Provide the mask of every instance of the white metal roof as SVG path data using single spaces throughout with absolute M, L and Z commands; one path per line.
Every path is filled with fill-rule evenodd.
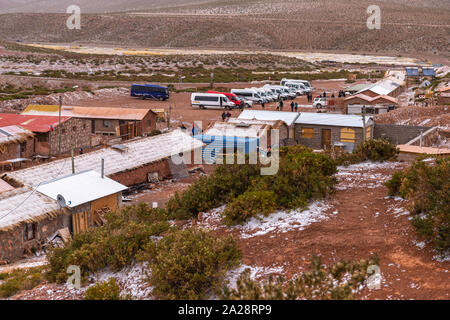
M 205 133 L 205 135 L 214 136 L 227 136 L 240 137 L 259 138 L 262 134 L 266 132 L 268 128 L 266 124 L 247 124 L 247 122 L 245 126 L 240 126 L 239 123 L 219 122 L 215 122 Z
M 373 86 L 360 90 L 357 94 L 364 91 L 369 90 L 379 95 L 387 95 L 389 94 L 400 86 L 401 84 L 391 79 L 386 79 L 381 81 L 374 84 Z
M 296 124 L 319 125 L 335 126 L 348 127 L 363 127 L 362 116 L 354 115 L 331 114 L 325 113 L 316 113 L 302 112 L 298 118 L 295 122 Z M 366 116 L 366 125 L 372 121 L 371 117 Z
M 40 193 L 54 200 L 57 200 L 57 196 L 61 195 L 66 202 L 67 207 L 71 208 L 126 190 L 127 187 L 107 177 L 102 178 L 100 173 L 90 170 L 62 178 L 40 185 L 36 190 Z
M 184 152 L 188 152 L 203 146 L 202 142 L 184 133 L 180 130 L 176 130 L 169 133 L 128 142 L 122 143 L 128 150 L 124 152 L 111 148 L 106 148 L 76 156 L 75 159 L 75 168 L 76 172 L 91 170 L 101 171 L 101 160 L 105 159 L 105 175 L 110 175 L 135 168 Z M 27 186 L 35 186 L 41 183 L 64 176 L 69 176 L 72 172 L 70 158 L 67 158 L 13 172 L 8 175 L 19 181 Z
M 284 122 L 290 127 L 296 120 L 300 113 L 294 112 L 273 111 L 255 110 L 245 110 L 239 115 L 238 119 L 259 120 L 266 120 L 273 121 L 280 120 Z

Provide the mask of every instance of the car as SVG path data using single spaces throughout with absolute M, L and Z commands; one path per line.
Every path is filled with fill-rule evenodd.
M 321 108 L 326 107 L 328 106 L 328 102 L 327 98 L 323 97 L 315 97 L 313 101 L 313 107 L 320 109 Z

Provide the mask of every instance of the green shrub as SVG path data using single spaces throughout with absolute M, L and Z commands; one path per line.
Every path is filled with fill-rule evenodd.
M 388 187 L 388 195 L 398 195 L 409 200 L 408 208 L 413 216 L 413 224 L 418 232 L 432 241 L 436 250 L 444 254 L 450 250 L 450 157 L 437 159 L 435 165 L 429 165 L 421 160 L 415 161 L 410 168 L 394 173 L 391 179 L 384 184 Z
M 296 300 L 300 299 L 315 300 L 333 299 L 334 300 L 345 300 L 353 298 L 353 291 L 365 283 L 369 276 L 373 275 L 375 271 L 368 272 L 369 266 L 378 266 L 378 258 L 367 260 L 362 259 L 356 262 L 341 261 L 332 266 L 323 266 L 319 257 L 315 257 L 312 262 L 311 267 L 311 271 L 299 274 L 294 279 L 287 282 L 281 277 L 274 281 L 272 277 L 262 283 L 251 279 L 249 270 L 244 271 L 239 278 L 236 284 L 236 289 L 223 288 L 221 298 L 228 300 Z
M 273 191 L 247 191 L 228 204 L 223 214 L 224 222 L 228 225 L 238 224 L 246 221 L 250 217 L 260 214 L 268 215 L 276 209 L 277 205 L 277 197 Z
M 266 214 L 277 209 L 287 209 L 303 207 L 313 198 L 321 198 L 332 192 L 336 179 L 332 176 L 336 171 L 335 162 L 323 155 L 313 153 L 311 149 L 298 146 L 284 147 L 280 149 L 280 158 L 278 174 L 273 175 L 261 176 L 261 165 L 220 165 L 210 176 L 202 178 L 181 194 L 177 194 L 168 201 L 168 213 L 170 217 L 177 219 L 185 219 L 197 216 L 199 212 L 204 212 L 223 204 L 228 204 L 229 208 L 225 211 L 225 223 L 229 224 L 240 223 L 250 217 L 261 213 Z M 268 197 L 266 202 L 260 202 L 266 196 Z
M 72 242 L 63 248 L 55 248 L 50 251 L 47 257 L 50 265 L 50 269 L 47 275 L 50 281 L 65 282 L 67 278 L 66 269 L 71 265 L 76 265 L 80 267 L 84 277 L 91 272 L 107 267 L 113 270 L 118 270 L 125 266 L 130 264 L 135 258 L 136 254 L 140 252 L 148 242 L 151 242 L 151 236 L 156 236 L 168 230 L 169 226 L 164 211 L 160 209 L 151 209 L 145 204 L 138 204 L 140 205 L 124 207 L 120 210 L 116 212 L 112 212 L 105 215 L 106 224 L 102 226 L 77 235 L 74 238 Z
M 0 298 L 7 298 L 12 296 L 18 293 L 23 290 L 29 290 L 37 286 L 45 281 L 44 272 L 44 267 L 35 267 L 37 268 L 24 269 L 20 269 L 14 270 L 8 273 L 4 273 L 0 274 L 0 279 L 2 282 L 0 285 Z
M 235 266 L 240 262 L 241 254 L 232 237 L 220 238 L 215 238 L 202 231 L 192 229 L 175 231 L 165 237 L 158 242 L 148 244 L 144 259 L 149 260 L 151 269 L 150 284 L 154 286 L 153 294 L 157 297 L 163 299 L 203 299 L 210 289 L 220 288 L 225 271 Z
M 396 160 L 399 151 L 396 146 L 396 145 L 385 139 L 370 139 L 365 141 L 358 146 L 354 152 L 355 154 L 359 155 L 362 161 L 368 160 L 375 161 L 387 161 Z
M 161 131 L 156 129 L 152 130 L 149 135 L 150 136 L 156 136 L 161 134 Z
M 116 279 L 111 277 L 108 281 L 100 282 L 95 284 L 87 289 L 85 295 L 84 300 L 122 300 L 120 293 L 121 292 L 120 288 L 116 283 Z

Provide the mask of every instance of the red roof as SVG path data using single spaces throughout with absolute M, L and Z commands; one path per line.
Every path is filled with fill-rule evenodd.
M 0 113 L 0 127 L 6 126 L 15 125 L 19 126 L 33 132 L 38 132 L 42 133 L 51 131 L 51 127 L 56 128 L 59 122 L 59 117 L 57 116 L 24 115 L 18 114 L 10 114 Z M 61 123 L 63 123 L 72 117 L 61 117 Z

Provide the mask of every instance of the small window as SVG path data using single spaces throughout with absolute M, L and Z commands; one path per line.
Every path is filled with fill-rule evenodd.
M 151 121 L 149 120 L 147 120 L 147 126 L 150 126 L 151 125 Z
M 26 148 L 27 144 L 28 143 L 24 142 L 20 144 L 20 148 L 22 153 L 26 152 Z
M 77 131 L 77 127 L 75 126 L 74 125 L 72 129 L 75 133 Z
M 356 143 L 355 132 L 353 129 L 347 128 L 342 128 L 340 132 L 340 140 L 341 142 L 345 142 Z
M 302 128 L 301 131 L 301 137 L 304 138 L 314 138 L 314 128 Z
M 107 120 L 104 120 L 103 122 L 103 126 L 107 128 L 110 128 L 111 126 L 111 121 Z
M 36 237 L 36 224 L 34 223 L 26 223 L 24 227 L 24 239 L 25 241 L 29 241 L 35 239 Z

